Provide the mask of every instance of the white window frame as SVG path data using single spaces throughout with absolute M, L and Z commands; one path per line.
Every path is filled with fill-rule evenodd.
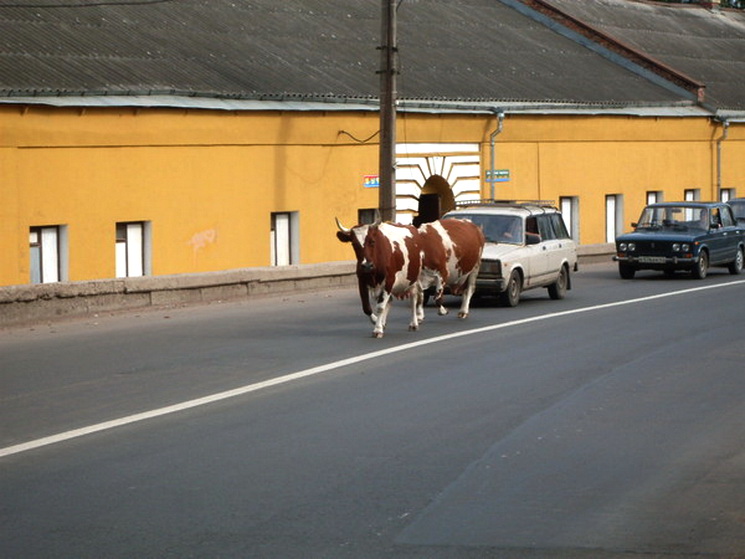
M 720 188 L 720 201 L 725 203 L 734 198 L 736 198 L 736 189 L 732 188 Z
M 68 256 L 68 238 L 67 225 L 54 225 L 52 226 L 34 226 L 29 229 L 30 283 L 53 283 L 63 281 L 67 281 L 69 265 Z
M 652 204 L 659 203 L 664 201 L 664 191 L 647 191 L 646 196 L 646 205 Z
M 611 243 L 615 242 L 616 236 L 623 232 L 623 217 L 624 213 L 623 202 L 623 195 L 617 194 L 613 194 L 605 196 L 606 224 L 606 242 Z
M 298 212 L 273 212 L 271 216 L 270 245 L 270 258 L 272 266 L 282 266 L 299 264 L 299 216 Z
M 701 189 L 695 188 L 697 189 L 684 189 L 684 201 L 699 201 L 701 198 Z
M 560 209 L 564 222 L 568 230 L 570 236 L 575 242 L 579 242 L 579 198 L 575 196 L 568 196 L 566 197 L 560 197 L 559 201 Z
M 144 221 L 136 222 L 117 222 L 116 227 L 115 258 L 115 274 L 117 278 L 128 277 L 139 277 L 152 274 L 150 269 L 151 263 L 151 231 L 150 222 Z

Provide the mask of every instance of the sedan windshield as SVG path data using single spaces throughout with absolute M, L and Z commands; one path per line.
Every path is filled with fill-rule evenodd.
M 523 221 L 521 217 L 506 215 L 466 214 L 458 214 L 457 217 L 467 219 L 480 226 L 482 229 L 487 242 L 499 243 L 522 244 L 524 239 L 523 228 Z
M 705 208 L 681 205 L 682 206 L 650 206 L 644 209 L 638 222 L 636 228 L 639 229 L 660 229 L 667 228 L 677 230 L 700 229 L 705 230 L 709 229 L 710 221 L 709 210 Z

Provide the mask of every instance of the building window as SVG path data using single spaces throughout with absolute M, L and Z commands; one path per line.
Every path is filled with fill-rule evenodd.
M 617 235 L 623 232 L 623 195 L 606 195 L 606 243 L 614 243 Z
M 116 277 L 134 277 L 148 275 L 150 271 L 150 229 L 149 222 L 118 222 L 116 226 L 116 243 L 115 248 L 116 270 Z
M 31 227 L 29 236 L 30 258 L 30 281 L 35 284 L 42 283 L 49 283 L 67 280 L 67 226 L 42 226 L 40 227 Z
M 720 201 L 727 202 L 732 199 L 736 198 L 736 190 L 733 188 L 720 188 Z
M 646 202 L 648 205 L 663 202 L 664 198 L 664 194 L 663 191 L 647 191 L 646 196 Z
M 579 242 L 579 197 L 560 197 L 559 202 L 560 210 L 569 235 L 574 241 Z
M 378 210 L 374 209 L 358 209 L 358 224 L 370 224 L 374 223 L 376 216 L 376 211 Z
M 299 220 L 297 212 L 283 212 L 271 214 L 271 261 L 272 265 L 277 266 L 290 265 L 299 263 Z
M 701 193 L 700 189 L 684 189 L 684 201 L 699 201 L 701 198 Z

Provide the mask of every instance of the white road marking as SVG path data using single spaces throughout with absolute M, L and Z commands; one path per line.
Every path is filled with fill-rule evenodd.
M 84 436 L 214 403 L 290 382 L 370 360 L 378 357 L 406 351 L 420 347 L 458 338 L 571 315 L 640 303 L 704 291 L 745 284 L 744 279 L 726 283 L 709 285 L 649 296 L 547 314 L 456 332 L 400 345 L 336 361 L 257 383 L 168 406 L 68 431 L 0 449 L 0 458 L 59 443 Z

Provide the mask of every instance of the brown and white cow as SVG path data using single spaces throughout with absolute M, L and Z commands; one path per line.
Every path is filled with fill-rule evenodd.
M 419 319 L 417 304 L 421 299 L 421 289 L 419 279 L 422 267 L 422 258 L 420 246 L 419 231 L 412 226 L 380 222 L 379 218 L 372 224 L 364 224 L 349 228 L 344 227 L 337 218 L 336 222 L 339 229 L 337 236 L 340 241 L 351 243 L 354 249 L 357 260 L 357 272 L 359 291 L 364 313 L 368 315 L 374 324 L 373 336 L 380 339 L 383 335 L 393 297 L 401 299 L 410 297 L 412 314 L 409 329 L 414 330 L 418 329 Z M 376 305 L 375 312 L 371 309 L 373 299 Z
M 447 314 L 447 310 L 443 305 L 443 297 L 446 286 L 453 295 L 463 295 L 458 317 L 466 319 L 470 310 L 470 302 L 475 290 L 485 239 L 481 228 L 470 221 L 452 218 L 447 218 L 419 226 L 420 242 L 423 258 L 420 280 L 422 292 L 433 285 L 435 289 L 435 301 L 440 315 Z
M 337 220 L 339 241 L 352 243 L 357 259 L 357 272 L 359 291 L 363 309 L 375 325 L 373 337 L 382 337 L 393 297 L 400 298 L 411 298 L 412 317 L 409 326 L 409 330 L 417 330 L 423 317 L 423 289 L 435 285 L 435 299 L 439 307 L 439 315 L 448 313 L 442 304 L 443 293 L 446 286 L 455 294 L 464 295 L 458 317 L 464 318 L 468 315 L 479 267 L 484 238 L 480 228 L 468 221 L 456 219 L 446 219 L 424 225 L 417 229 L 412 226 L 380 222 L 379 217 L 375 223 L 346 228 Z M 376 304 L 375 313 L 370 302 L 374 300 Z

